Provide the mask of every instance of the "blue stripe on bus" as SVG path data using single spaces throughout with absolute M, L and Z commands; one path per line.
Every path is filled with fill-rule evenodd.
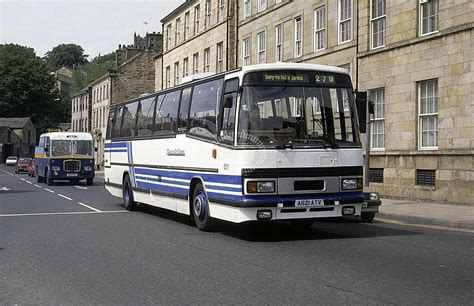
M 116 142 L 112 143 L 105 143 L 104 148 L 126 148 L 127 144 L 127 142 Z
M 104 149 L 104 153 L 120 152 L 129 152 L 125 149 L 121 150 L 110 150 Z
M 161 176 L 182 179 L 190 180 L 194 177 L 199 176 L 197 177 L 202 177 L 204 181 L 217 183 L 234 184 L 241 185 L 241 176 L 226 175 L 216 174 L 202 173 L 182 172 L 170 170 L 166 170 L 145 168 L 135 168 L 135 172 L 137 175 L 140 174 L 155 176 Z

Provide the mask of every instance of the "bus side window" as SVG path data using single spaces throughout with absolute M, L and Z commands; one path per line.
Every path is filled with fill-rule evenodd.
M 190 87 L 185 89 L 184 89 L 182 93 L 180 106 L 179 110 L 178 127 L 178 132 L 184 132 L 188 130 L 189 124 L 189 108 L 191 100 L 191 92 L 192 88 Z
M 137 136 L 148 136 L 152 135 L 153 129 L 153 118 L 155 110 L 155 106 L 156 96 L 153 96 L 140 101 L 137 114 Z
M 122 120 L 122 111 L 123 107 L 121 106 L 116 110 L 115 114 L 115 118 L 113 122 L 114 122 L 112 129 L 112 137 L 115 138 L 120 137 L 120 132 Z
M 136 117 L 138 105 L 138 102 L 133 102 L 128 104 L 123 107 L 123 113 L 122 126 L 120 134 L 121 137 L 132 137 L 136 136 Z
M 170 134 L 174 133 L 175 127 L 176 125 L 178 112 L 180 95 L 181 91 L 177 90 L 178 91 L 174 91 L 166 93 L 160 104 L 157 103 L 155 118 L 154 134 Z
M 115 119 L 115 117 L 116 109 L 112 109 L 112 107 L 109 111 L 109 114 L 107 126 L 106 138 L 109 139 L 113 138 L 112 137 L 112 132 Z
M 220 103 L 218 103 L 221 99 L 223 83 L 223 79 L 218 79 L 194 86 L 190 111 L 190 133 L 209 138 L 216 138 L 216 114 L 217 114 L 216 110 Z

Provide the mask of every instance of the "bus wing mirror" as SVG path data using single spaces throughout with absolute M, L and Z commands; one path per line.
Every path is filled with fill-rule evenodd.
M 359 124 L 359 129 L 360 133 L 366 133 L 367 129 L 367 124 L 368 120 L 367 115 L 367 92 L 365 91 L 363 92 L 357 92 L 356 95 L 356 102 L 357 112 Z
M 94 147 L 94 151 L 97 152 L 98 150 L 98 148 L 96 147 Z
M 47 147 L 44 147 L 44 152 L 48 152 L 49 151 L 49 147 L 45 146 Z

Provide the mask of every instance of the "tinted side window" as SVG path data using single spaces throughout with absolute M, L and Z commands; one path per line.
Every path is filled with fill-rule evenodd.
M 112 131 L 114 120 L 114 118 L 116 110 L 114 109 L 110 109 L 109 112 L 107 125 L 107 129 L 106 138 L 109 139 L 112 137 Z
M 168 92 L 164 97 L 160 96 L 158 99 L 156 110 L 155 119 L 154 134 L 168 134 L 173 133 L 177 120 L 178 111 L 180 95 L 180 91 Z M 160 97 L 163 100 L 160 104 Z
M 185 88 L 182 93 L 180 107 L 179 112 L 178 131 L 185 131 L 188 129 L 189 113 L 189 108 L 191 97 L 191 88 Z
M 123 107 L 121 106 L 116 110 L 115 115 L 115 117 L 113 121 L 112 133 L 112 137 L 114 138 L 116 137 L 120 137 L 120 131 L 122 120 L 122 111 Z
M 136 134 L 136 116 L 137 112 L 138 102 L 134 102 L 129 104 L 128 104 L 123 107 L 122 123 L 121 134 L 120 132 L 121 137 L 128 137 L 135 136 Z
M 137 114 L 137 136 L 147 136 L 152 135 L 153 129 L 153 119 L 155 108 L 155 104 L 156 96 L 154 96 L 140 101 Z
M 190 132 L 194 134 L 211 138 L 215 138 L 216 132 L 216 109 L 221 96 L 222 90 L 223 78 L 198 85 L 194 87 L 190 112 Z

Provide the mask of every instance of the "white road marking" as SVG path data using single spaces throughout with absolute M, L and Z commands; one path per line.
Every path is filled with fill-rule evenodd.
M 47 188 L 45 188 L 43 189 L 51 193 L 56 193 L 54 191 Z
M 87 187 L 77 186 L 73 186 L 76 188 L 80 189 L 87 190 Z
M 26 179 L 22 178 L 20 178 L 21 180 L 26 181 Z
M 33 183 L 27 180 L 26 179 L 26 183 L 30 184 L 34 184 Z
M 90 209 L 96 212 L 103 212 L 99 210 L 83 203 L 79 202 L 78 203 L 78 204 Z
M 35 187 L 42 188 L 42 187 L 36 184 L 34 184 Z
M 0 191 L 9 191 L 10 189 L 11 188 L 3 187 L 1 189 L 0 187 Z
M 65 199 L 72 201 L 72 198 L 70 198 L 66 196 L 61 194 L 56 194 L 59 196 Z
M 30 216 L 39 216 L 58 215 L 70 215 L 89 214 L 97 214 L 116 213 L 127 213 L 129 212 L 125 210 L 121 210 L 119 211 L 109 211 L 93 212 L 89 211 L 87 212 L 68 212 L 48 213 L 37 213 L 17 214 L 4 214 L 0 215 L 0 217 L 11 217 Z

